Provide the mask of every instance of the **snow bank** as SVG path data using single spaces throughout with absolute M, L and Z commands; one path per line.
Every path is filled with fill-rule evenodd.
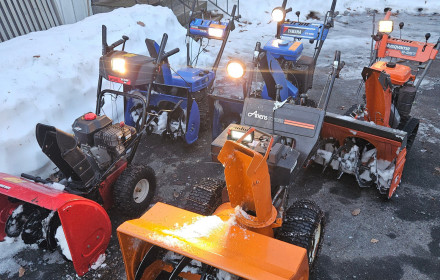
M 38 169 L 45 165 L 50 166 L 48 158 L 41 152 L 35 137 L 35 125 L 39 122 L 51 125 L 71 133 L 71 125 L 75 118 L 95 109 L 96 91 L 98 72 L 98 62 L 101 55 L 101 25 L 106 24 L 108 31 L 108 42 L 111 43 L 126 35 L 130 38 L 126 45 L 126 51 L 143 54 L 148 54 L 144 41 L 148 37 L 160 42 L 163 32 L 167 31 L 169 38 L 166 50 L 184 46 L 186 30 L 179 23 L 170 9 L 162 7 L 153 7 L 146 5 L 138 5 L 131 8 L 116 10 L 110 13 L 95 15 L 75 24 L 59 26 L 46 31 L 36 32 L 10 40 L 0 44 L 0 65 L 6 66 L 0 76 L 1 89 L 0 94 L 0 171 L 16 175 L 22 172 L 41 174 Z M 185 64 L 185 51 L 183 50 L 170 58 L 173 67 L 179 68 Z
M 440 1 L 436 0 L 419 1 L 407 0 L 372 0 L 368 1 L 350 0 L 338 0 L 336 6 L 335 10 L 340 12 L 341 14 L 345 11 L 362 13 L 363 12 L 375 9 L 381 12 L 388 7 L 395 11 L 417 14 L 421 12 L 424 13 L 440 13 Z M 270 19 L 270 14 L 275 7 L 281 6 L 283 0 L 269 0 L 265 1 L 260 1 L 256 4 L 257 1 L 240 1 L 240 13 L 243 19 L 249 21 L 262 21 L 265 16 L 263 13 L 267 14 L 267 23 Z M 294 10 L 288 14 L 288 18 L 295 20 L 297 19 L 295 13 L 297 11 L 301 11 L 300 20 L 305 20 L 310 11 L 318 12 L 320 15 L 324 15 L 330 9 L 332 1 L 330 0 L 319 0 L 295 1 L 289 0 L 286 7 Z

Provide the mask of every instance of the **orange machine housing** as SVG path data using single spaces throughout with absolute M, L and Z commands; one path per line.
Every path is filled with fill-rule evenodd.
M 150 249 L 155 245 L 228 272 L 245 279 L 278 280 L 288 279 L 305 280 L 309 277 L 308 257 L 306 249 L 273 238 L 273 227 L 279 226 L 276 221 L 277 212 L 271 203 L 270 188 L 270 180 L 267 163 L 268 151 L 264 157 L 259 153 L 238 143 L 249 133 L 254 129 L 250 129 L 238 142 L 227 140 L 218 157 L 225 167 L 225 177 L 230 201 L 221 205 L 214 214 L 224 222 L 205 236 L 191 236 L 187 234 L 181 235 L 181 225 L 190 226 L 204 217 L 195 213 L 161 203 L 158 203 L 138 219 L 125 222 L 117 229 L 119 241 L 125 265 L 128 280 L 134 279 L 143 258 Z M 141 275 L 142 279 L 154 279 L 162 271 L 171 272 L 172 266 L 161 259 L 156 259 Z M 200 279 L 200 275 L 180 272 L 179 276 L 189 279 Z M 270 152 L 273 138 L 267 148 Z M 255 216 L 247 213 L 243 210 L 254 212 Z
M 411 69 L 409 66 L 398 64 L 394 64 L 394 67 L 389 67 L 387 62 L 383 61 L 378 61 L 371 66 L 371 68 L 380 71 L 384 71 L 388 74 L 390 75 L 391 80 L 392 84 L 397 85 L 403 85 L 409 81 L 414 81 L 415 77 L 415 76 L 411 74 Z

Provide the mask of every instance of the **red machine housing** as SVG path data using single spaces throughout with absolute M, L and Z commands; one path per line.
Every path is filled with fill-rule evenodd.
M 12 214 L 13 210 L 21 204 L 20 202 L 16 203 L 10 202 L 8 197 L 16 198 L 23 202 L 29 203 L 52 211 L 56 211 L 59 217 L 72 258 L 73 265 L 78 275 L 81 276 L 88 272 L 91 265 L 95 263 L 101 254 L 104 254 L 110 240 L 111 232 L 111 225 L 110 220 L 105 210 L 97 203 L 91 200 L 59 190 L 53 189 L 48 186 L 30 181 L 19 177 L 9 175 L 4 173 L 0 173 L 0 241 L 3 241 L 5 236 L 5 225 L 8 217 Z

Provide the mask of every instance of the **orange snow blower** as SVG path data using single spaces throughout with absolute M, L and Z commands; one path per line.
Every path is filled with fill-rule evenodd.
M 370 67 L 365 67 L 362 72 L 363 81 L 365 85 L 364 104 L 355 105 L 350 108 L 344 116 L 327 113 L 321 134 L 323 141 L 314 161 L 324 165 L 324 170 L 328 165 L 339 172 L 341 177 L 343 173 L 354 174 L 360 187 L 368 187 L 375 184 L 380 192 L 388 198 L 392 197 L 400 183 L 406 156 L 413 144 L 418 130 L 419 120 L 410 116 L 412 105 L 419 87 L 437 54 L 440 47 L 440 38 L 435 45 L 427 42 L 430 37 L 429 33 L 425 34 L 426 42 L 422 42 L 393 38 L 389 34 L 393 29 L 393 22 L 389 20 L 392 11 L 387 11 L 385 18 L 379 22 L 378 34 L 371 36 L 376 41 L 374 49 L 372 44 Z M 418 63 L 418 70 L 413 70 L 407 64 Z M 424 69 L 420 76 L 417 76 L 419 69 Z M 405 24 L 401 22 L 399 26 L 401 30 Z M 387 62 L 380 59 L 389 58 Z
M 237 141 L 227 140 L 219 154 L 218 159 L 224 165 L 227 190 L 229 201 L 222 204 L 212 213 L 212 205 L 220 205 L 222 190 L 225 184 L 215 180 L 204 180 L 190 192 L 187 208 L 214 215 L 205 216 L 164 204 L 159 202 L 140 218 L 123 223 L 117 230 L 126 270 L 127 279 L 227 279 L 308 279 L 310 266 L 314 264 L 322 240 L 323 224 L 323 213 L 313 202 L 305 200 L 295 202 L 286 212 L 283 220 L 281 212 L 272 205 L 270 180 L 267 159 L 273 143 L 272 136 L 251 128 Z M 258 134 L 266 151 L 262 153 L 241 143 L 250 134 Z

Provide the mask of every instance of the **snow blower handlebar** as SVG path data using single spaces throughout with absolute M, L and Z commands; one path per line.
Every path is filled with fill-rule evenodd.
M 102 55 L 104 55 L 113 50 L 120 45 L 123 44 L 122 50 L 124 50 L 126 41 L 129 40 L 129 37 L 124 35 L 123 34 L 122 39 L 120 39 L 115 42 L 109 46 L 108 47 L 107 40 L 107 29 L 105 25 L 102 25 Z
M 429 60 L 421 76 L 418 80 L 415 86 L 416 90 L 418 89 L 421 83 L 426 75 L 428 71 L 431 66 L 432 63 L 435 58 L 434 56 L 434 58 Z M 437 55 L 440 48 L 440 36 L 435 46 L 434 47 L 434 51 L 436 51 L 435 55 Z
M 341 52 L 337 50 L 335 53 L 335 55 L 332 72 L 331 75 L 331 79 L 329 84 L 327 90 L 323 107 L 323 110 L 326 111 L 327 109 L 331 94 L 336 77 L 337 78 L 340 71 L 346 63 L 342 62 L 341 62 L 340 58 L 341 56 Z

